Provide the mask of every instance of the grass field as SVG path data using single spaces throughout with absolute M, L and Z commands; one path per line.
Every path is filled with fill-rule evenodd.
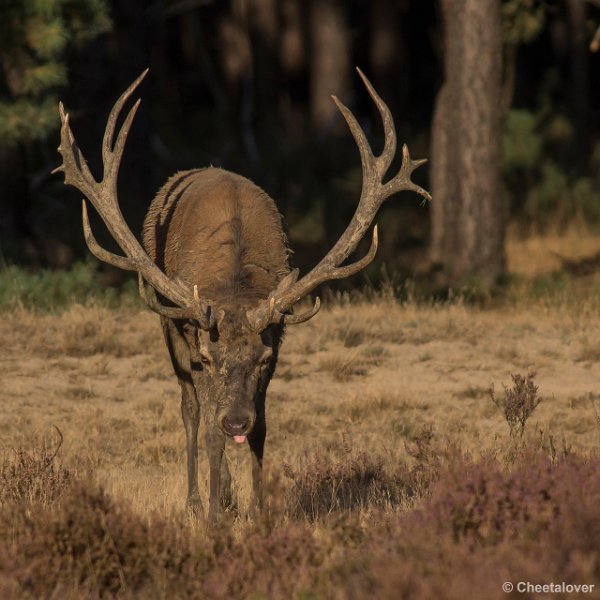
M 481 309 L 461 302 L 399 302 L 384 293 L 331 302 L 309 323 L 289 328 L 267 401 L 268 436 L 266 449 L 267 509 L 257 524 L 246 519 L 250 490 L 248 447 L 231 444 L 226 447 L 239 510 L 228 515 L 223 528 L 208 534 L 202 524 L 188 521 L 185 511 L 185 438 L 179 410 L 179 389 L 163 345 L 157 316 L 134 305 L 111 309 L 92 303 L 41 313 L 19 307 L 3 313 L 0 322 L 0 451 L 3 457 L 0 499 L 0 597 L 297 598 L 503 598 L 503 581 L 561 582 L 597 585 L 588 597 L 600 597 L 600 458 L 600 302 L 588 291 L 596 286 L 594 275 L 583 284 L 535 298 L 517 295 Z M 501 402 L 513 384 L 512 375 L 533 373 L 540 403 L 528 419 L 523 438 L 511 437 L 503 410 L 492 401 L 490 387 Z M 200 483 L 206 507 L 207 460 L 200 451 Z M 522 272 L 530 277 L 532 266 L 523 260 Z M 54 459 L 59 433 L 63 443 Z

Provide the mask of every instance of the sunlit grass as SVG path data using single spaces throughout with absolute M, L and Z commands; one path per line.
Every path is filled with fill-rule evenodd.
M 150 596 L 158 588 L 175 597 L 365 597 L 396 598 L 407 584 L 415 597 L 467 597 L 476 572 L 480 597 L 502 598 L 501 582 L 514 575 L 561 578 L 566 572 L 555 549 L 559 543 L 577 559 L 569 563 L 569 576 L 594 579 L 586 540 L 592 540 L 595 553 L 598 497 L 595 456 L 600 440 L 600 422 L 597 383 L 600 379 L 600 309 L 589 282 L 567 275 L 551 275 L 547 287 L 526 278 L 512 283 L 511 294 L 481 304 L 457 295 L 449 302 L 400 298 L 390 289 L 332 296 L 313 320 L 288 330 L 267 399 L 266 512 L 258 522 L 248 521 L 251 484 L 248 446 L 226 445 L 239 510 L 226 514 L 223 527 L 208 537 L 202 523 L 191 523 L 186 514 L 185 436 L 180 413 L 180 389 L 172 372 L 157 316 L 136 304 L 70 299 L 56 310 L 32 309 L 23 301 L 5 304 L 0 323 L 0 454 L 5 457 L 4 486 L 16 499 L 0 516 L 4 547 L 13 549 L 13 570 L 5 573 L 0 551 L 0 595 L 19 598 L 25 588 L 31 597 Z M 542 403 L 530 403 L 522 434 L 511 436 L 506 402 L 495 405 L 488 392 L 494 384 L 497 400 L 513 387 L 514 375 L 534 372 Z M 199 461 L 200 494 L 207 506 L 208 466 L 201 429 Z M 55 464 L 42 469 L 56 444 L 55 424 L 65 438 Z M 497 581 L 499 564 L 513 571 Z M 423 564 L 434 566 L 424 577 Z

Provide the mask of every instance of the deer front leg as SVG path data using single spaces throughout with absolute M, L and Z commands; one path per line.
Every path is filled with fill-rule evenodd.
M 262 479 L 263 475 L 262 471 L 264 446 L 266 435 L 266 423 L 264 407 L 264 395 L 261 401 L 257 402 L 256 410 L 257 408 L 256 421 L 254 427 L 248 436 L 248 441 L 252 458 L 252 474 L 253 496 L 251 511 L 251 515 L 255 517 L 262 511 L 263 501 L 263 483 Z
M 197 437 L 200 417 L 200 408 L 194 387 L 190 382 L 180 381 L 182 392 L 181 410 L 186 434 L 187 464 L 188 483 L 187 504 L 191 515 L 197 518 L 200 515 L 202 508 L 198 487 L 198 471 L 197 467 L 198 449 Z
M 208 520 L 209 524 L 214 524 L 218 519 L 221 510 L 221 468 L 226 438 L 213 420 L 215 419 L 205 418 L 206 432 L 205 438 L 209 464 L 209 505 Z
M 231 481 L 231 477 L 226 456 L 223 453 L 221 463 L 220 494 L 220 501 L 222 508 L 226 510 L 234 508 L 234 499 L 232 494 Z

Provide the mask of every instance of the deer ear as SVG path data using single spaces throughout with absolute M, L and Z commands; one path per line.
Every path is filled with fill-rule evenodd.
M 225 315 L 225 311 L 222 309 L 217 311 L 213 311 L 212 307 L 209 307 L 208 312 L 209 324 L 209 328 L 218 327 L 222 321 Z

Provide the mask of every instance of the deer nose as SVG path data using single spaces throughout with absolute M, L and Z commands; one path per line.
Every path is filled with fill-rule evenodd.
M 248 416 L 243 416 L 239 415 L 229 416 L 226 415 L 222 421 L 222 429 L 227 433 L 232 436 L 243 435 L 247 433 L 251 420 Z

